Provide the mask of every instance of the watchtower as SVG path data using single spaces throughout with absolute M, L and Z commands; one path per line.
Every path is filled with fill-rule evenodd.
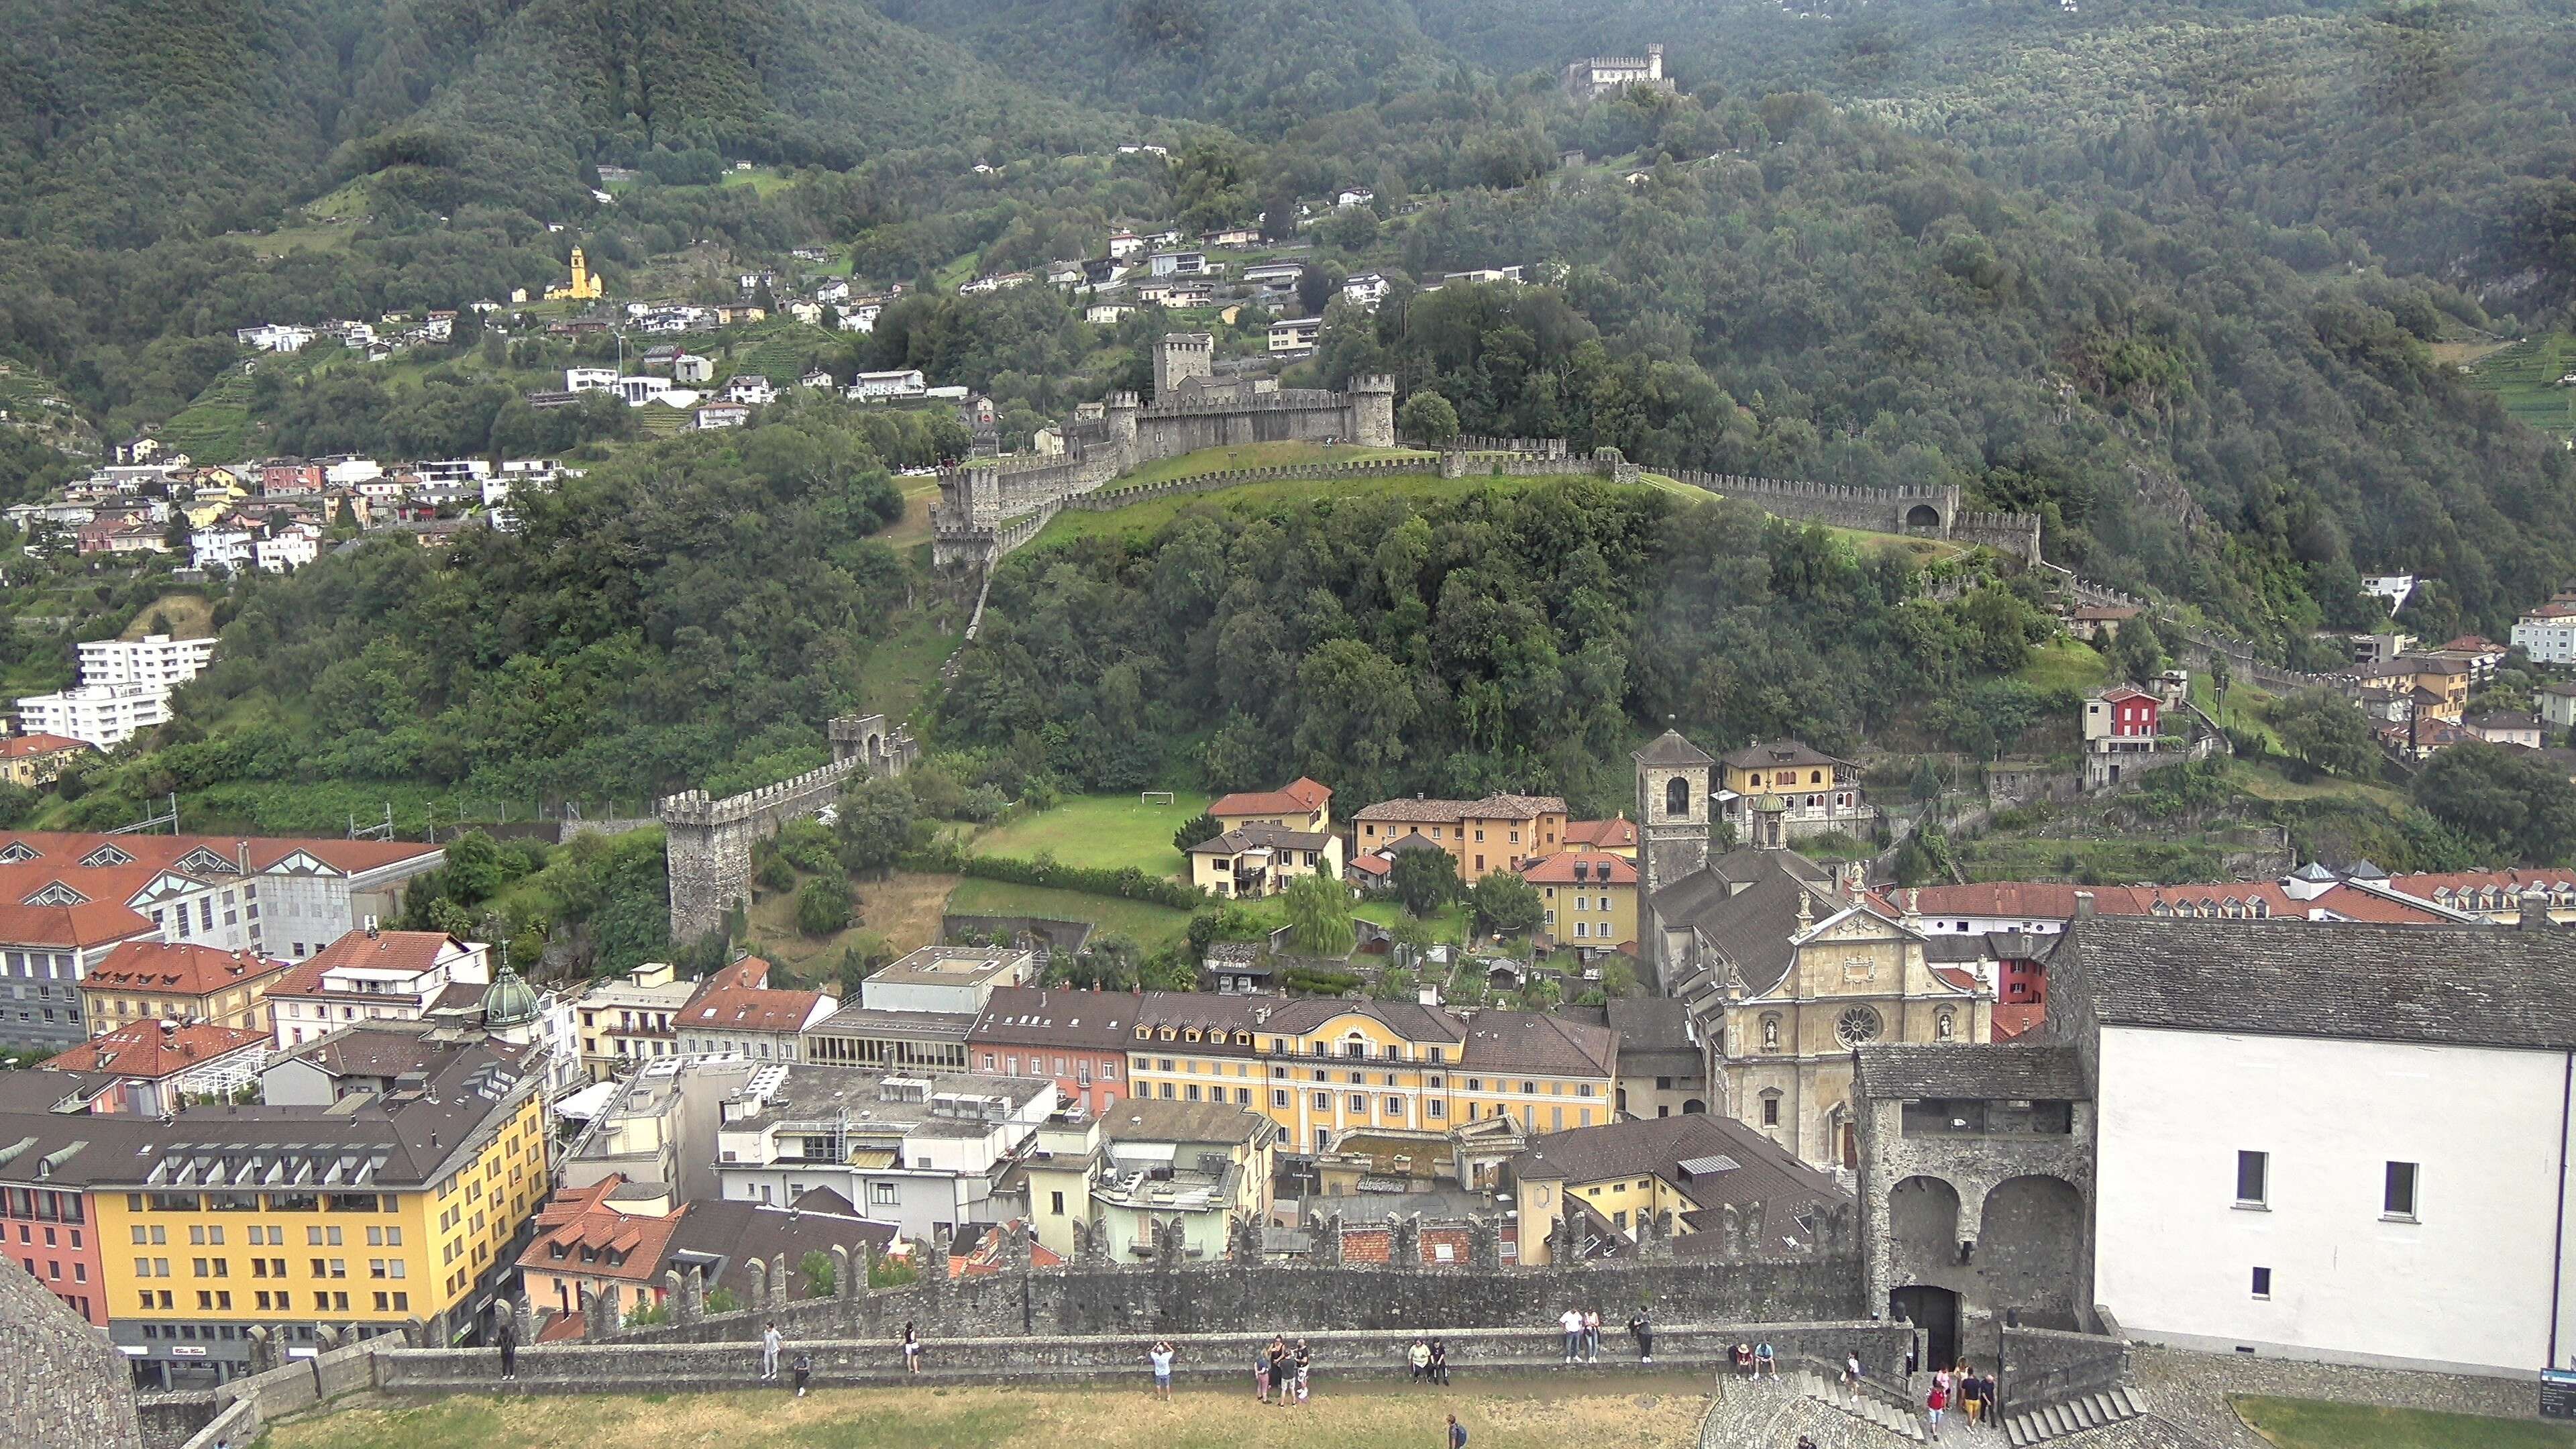
M 1346 438 L 1363 447 L 1391 447 L 1396 445 L 1395 420 L 1395 379 L 1389 375 L 1364 375 L 1352 379 L 1347 396 L 1349 422 Z
M 1168 401 L 1182 384 L 1191 379 L 1211 379 L 1213 375 L 1213 336 L 1207 333 L 1168 333 L 1159 340 L 1154 362 L 1154 378 L 1157 404 Z
M 1713 759 L 1674 730 L 1669 730 L 1632 756 L 1636 772 L 1642 894 L 1646 896 L 1704 869 L 1708 856 L 1710 820 L 1709 797 Z

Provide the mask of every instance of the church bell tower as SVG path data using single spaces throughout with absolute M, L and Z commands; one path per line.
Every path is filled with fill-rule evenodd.
M 1644 898 L 1703 869 L 1707 863 L 1710 823 L 1710 786 L 1713 758 L 1670 729 L 1633 755 L 1638 793 L 1635 819 L 1639 822 L 1641 891 Z

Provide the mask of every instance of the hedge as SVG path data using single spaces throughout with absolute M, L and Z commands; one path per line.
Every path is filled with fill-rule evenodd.
M 1016 884 L 1065 890 L 1152 903 L 1189 912 L 1205 904 L 1208 898 L 1197 889 L 1170 879 L 1152 876 L 1133 866 L 1114 870 L 1070 866 L 1058 862 L 971 854 L 951 845 L 916 853 L 902 862 L 907 869 L 968 875 Z

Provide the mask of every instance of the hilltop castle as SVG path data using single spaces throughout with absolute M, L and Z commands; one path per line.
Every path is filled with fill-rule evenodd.
M 1097 411 L 1060 425 L 1065 452 L 1045 459 L 985 459 L 940 471 L 940 501 L 933 509 L 935 565 L 978 563 L 990 557 L 1006 532 L 1147 462 L 1203 449 L 1277 441 L 1338 442 L 1370 447 L 1394 447 L 1394 380 L 1384 376 L 1356 377 L 1347 392 L 1279 388 L 1274 379 L 1220 378 L 1215 373 L 1212 335 L 1174 332 L 1163 336 L 1154 355 L 1155 398 L 1145 405 L 1131 392 L 1113 393 Z
M 1626 88 L 1639 87 L 1668 93 L 1674 90 L 1673 82 L 1663 74 L 1664 46 L 1658 43 L 1648 45 L 1645 57 L 1589 57 L 1566 66 L 1562 83 L 1570 99 L 1579 102 L 1597 98 Z

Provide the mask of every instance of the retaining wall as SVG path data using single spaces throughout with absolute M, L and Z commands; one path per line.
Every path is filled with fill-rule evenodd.
M 2048 1329 L 2004 1327 L 2000 1331 L 2003 1365 L 1998 1384 L 2012 1413 L 2022 1413 L 2086 1395 L 2105 1392 L 2127 1381 L 2130 1357 L 2124 1339 Z

